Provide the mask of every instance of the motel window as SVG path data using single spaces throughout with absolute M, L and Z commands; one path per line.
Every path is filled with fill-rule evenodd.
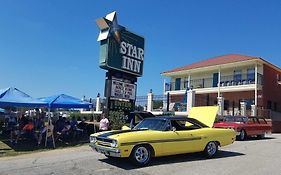
M 241 81 L 242 80 L 242 76 L 241 72 L 243 71 L 239 70 L 234 70 L 234 81 Z
M 244 100 L 246 103 L 246 108 L 247 110 L 251 109 L 251 105 L 255 104 L 254 103 L 254 99 L 248 99 Z
M 228 110 L 229 108 L 229 100 L 224 100 L 224 110 Z
M 214 100 L 214 105 L 217 105 L 218 103 L 218 101 L 216 100 Z
M 180 90 L 181 84 L 181 78 L 176 78 L 175 83 L 175 90 Z
M 184 80 L 184 84 L 183 85 L 185 90 L 188 86 L 188 78 L 185 77 Z
M 255 69 L 253 68 L 251 68 L 247 70 L 247 79 L 250 80 L 254 80 L 255 78 Z

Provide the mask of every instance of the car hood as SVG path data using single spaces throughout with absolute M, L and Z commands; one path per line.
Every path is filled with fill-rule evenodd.
M 102 134 L 96 135 L 97 137 L 106 138 L 116 138 L 122 135 L 122 136 L 126 137 L 132 134 L 133 133 L 137 133 L 141 135 L 142 134 L 146 135 L 147 132 L 153 132 L 153 130 L 117 130 L 113 131 L 105 132 L 100 133 Z
M 196 119 L 206 125 L 210 127 L 213 127 L 214 122 L 218 112 L 219 107 L 217 106 L 204 106 L 202 107 L 192 107 L 189 112 L 188 115 L 188 117 Z

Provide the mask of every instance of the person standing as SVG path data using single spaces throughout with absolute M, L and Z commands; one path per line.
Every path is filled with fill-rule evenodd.
M 99 128 L 100 131 L 105 131 L 109 129 L 109 121 L 106 116 L 104 112 L 101 116 L 102 117 L 100 121 Z

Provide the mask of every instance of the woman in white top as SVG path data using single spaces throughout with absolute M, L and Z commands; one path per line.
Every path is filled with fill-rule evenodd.
M 109 121 L 106 117 L 104 113 L 103 113 L 101 117 L 102 117 L 101 121 L 100 119 L 99 130 L 104 131 L 108 130 L 109 126 Z

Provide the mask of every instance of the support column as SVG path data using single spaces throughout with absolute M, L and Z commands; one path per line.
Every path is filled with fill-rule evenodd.
M 187 95 L 186 99 L 187 97 L 187 111 L 188 113 L 190 109 L 194 106 L 195 106 L 195 91 L 193 90 L 189 90 L 186 95 Z
M 257 106 L 255 105 L 251 105 L 251 116 L 257 116 Z
M 94 111 L 99 112 L 101 108 L 101 106 L 100 97 L 97 97 L 96 100 L 96 110 Z
M 223 115 L 224 107 L 224 97 L 217 97 L 218 104 L 219 108 L 218 115 Z
M 190 84 L 191 78 L 191 77 L 192 76 L 188 75 L 188 85 L 187 86 L 190 90 L 191 86 L 191 82 Z
M 258 103 L 257 105 L 258 101 L 258 97 L 257 99 L 258 93 L 258 88 L 257 90 L 258 86 L 258 66 L 256 62 L 255 67 L 255 104 L 257 107 Z
M 153 94 L 151 90 L 147 95 L 148 96 L 147 101 L 147 111 L 149 112 L 153 111 Z
M 164 85 L 163 92 L 163 96 L 167 95 L 168 94 L 169 94 L 169 90 L 166 89 L 167 85 L 166 87 L 166 79 L 164 79 Z M 163 106 L 162 110 L 165 111 L 163 110 L 167 110 L 167 100 L 166 102 L 165 98 L 163 98 Z M 166 92 L 167 90 L 168 92 Z
M 221 96 L 220 91 L 221 77 L 221 69 L 219 66 L 218 77 L 218 97 L 220 97 Z
M 245 116 L 246 114 L 246 102 L 240 102 L 241 112 L 240 112 L 242 116 Z

